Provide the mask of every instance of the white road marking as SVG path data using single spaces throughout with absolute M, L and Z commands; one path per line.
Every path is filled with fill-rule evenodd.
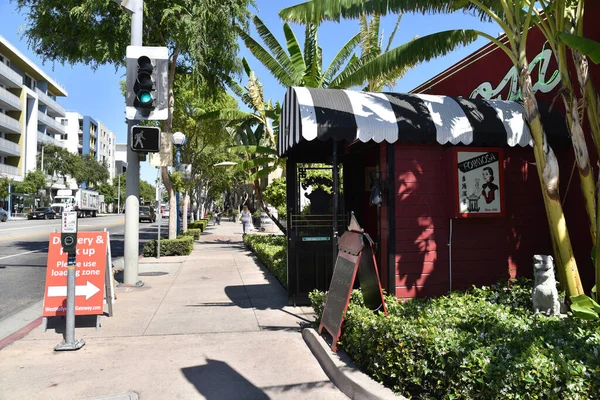
M 38 250 L 35 250 L 21 253 L 7 256 L 1 257 L 0 256 L 0 260 L 6 259 L 23 255 L 28 254 L 39 252 L 44 250 L 42 249 Z

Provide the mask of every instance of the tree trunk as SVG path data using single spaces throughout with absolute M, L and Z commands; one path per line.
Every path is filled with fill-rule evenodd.
M 567 291 L 568 296 L 581 295 L 583 291 L 575 259 L 572 248 L 564 214 L 560 201 L 559 186 L 559 166 L 555 154 L 547 142 L 538 107 L 533 91 L 524 46 L 521 46 L 518 67 L 519 77 L 526 116 L 534 142 L 534 152 L 537 170 L 540 182 L 549 225 L 549 230 L 555 253 L 555 259 L 560 278 Z
M 182 224 L 181 228 L 182 232 L 187 232 L 188 221 L 187 217 L 187 213 L 189 205 L 189 195 L 187 189 L 184 193 L 183 204 Z
M 166 189 L 169 195 L 169 213 L 168 236 L 169 239 L 175 239 L 177 235 L 176 228 L 177 219 L 172 216 L 177 214 L 176 209 L 176 199 L 175 194 L 172 183 L 170 180 L 168 172 L 168 167 L 161 167 L 162 179 Z
M 254 180 L 253 185 L 258 199 L 262 209 L 283 233 L 287 237 L 287 230 L 279 220 L 272 215 L 265 202 L 262 195 L 262 192 L 259 180 Z
M 566 45 L 559 41 L 557 58 L 561 75 L 561 81 L 563 89 L 561 95 L 564 104 L 568 126 L 572 140 L 573 148 L 580 178 L 580 184 L 587 214 L 588 214 L 588 226 L 592 243 L 595 243 L 597 230 L 596 223 L 595 186 L 594 174 L 590 164 L 589 154 L 578 108 L 578 103 L 569 72 L 566 53 L 567 52 Z M 574 52 L 572 57 L 576 67 L 578 81 L 582 84 L 582 93 L 584 90 L 584 82 L 587 78 L 587 65 L 581 55 Z

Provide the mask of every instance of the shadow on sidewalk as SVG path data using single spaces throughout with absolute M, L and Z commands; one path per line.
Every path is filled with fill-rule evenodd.
M 182 368 L 182 371 L 187 380 L 194 385 L 197 391 L 208 400 L 235 399 L 247 399 L 266 400 L 270 398 L 261 389 L 257 387 L 224 362 L 212 359 L 207 359 L 205 365 L 200 365 L 192 367 Z

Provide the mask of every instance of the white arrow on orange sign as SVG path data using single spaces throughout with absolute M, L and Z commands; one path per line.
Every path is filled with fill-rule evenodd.
M 86 285 L 76 286 L 75 295 L 78 296 L 85 296 L 87 300 L 95 294 L 101 290 L 96 286 L 87 280 Z M 66 297 L 67 293 L 67 286 L 48 286 L 48 297 Z

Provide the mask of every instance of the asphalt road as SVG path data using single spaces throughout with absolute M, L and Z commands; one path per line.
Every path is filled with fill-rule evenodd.
M 46 269 L 49 234 L 55 231 L 60 231 L 60 219 L 54 220 L 13 220 L 5 222 L 0 222 L 0 321 L 22 310 L 43 299 Z M 102 231 L 105 227 L 110 233 L 111 250 L 113 260 L 122 257 L 124 252 L 124 214 L 80 219 L 78 225 L 79 231 Z M 146 241 L 157 237 L 157 223 L 151 224 L 145 222 L 140 224 L 140 237 L 139 250 L 140 254 Z M 167 228 L 167 220 L 163 219 L 161 227 L 163 234 Z

